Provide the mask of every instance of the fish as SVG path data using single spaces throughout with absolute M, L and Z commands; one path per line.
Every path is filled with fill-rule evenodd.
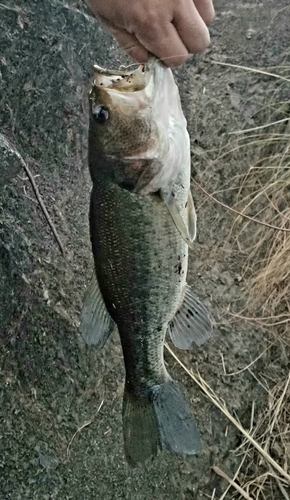
M 86 292 L 80 318 L 80 331 L 87 344 L 102 348 L 112 333 L 118 329 L 122 347 L 126 374 L 125 379 L 122 415 L 125 457 L 131 466 L 136 466 L 166 450 L 179 454 L 194 455 L 200 450 L 200 437 L 196 421 L 180 388 L 167 371 L 164 360 L 164 344 L 167 331 L 175 346 L 181 349 L 189 349 L 196 345 L 200 346 L 212 336 L 213 322 L 207 309 L 187 283 L 188 250 L 193 244 L 196 233 L 196 214 L 190 188 L 190 141 L 177 87 L 171 70 L 151 55 L 146 63 L 133 71 L 109 70 L 95 64 L 93 82 L 89 92 L 89 123 L 88 156 L 92 187 L 89 216 L 92 250 L 94 258 L 95 272 Z

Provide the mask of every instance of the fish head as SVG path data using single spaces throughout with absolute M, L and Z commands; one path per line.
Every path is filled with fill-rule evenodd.
M 115 158 L 119 160 L 158 160 L 154 163 L 161 166 L 156 174 L 155 170 L 150 179 L 150 191 L 157 190 L 165 183 L 176 176 L 184 165 L 184 161 L 182 157 L 176 167 L 176 157 L 181 155 L 180 151 L 188 150 L 188 135 L 186 129 L 186 121 L 182 112 L 178 89 L 175 83 L 171 69 L 166 67 L 163 62 L 151 55 L 147 63 L 140 66 L 134 71 L 121 71 L 107 70 L 95 64 L 94 71 L 93 84 L 89 93 L 90 115 L 90 149 L 93 156 L 105 158 Z
M 95 65 L 94 72 L 93 84 L 89 93 L 90 113 L 91 126 L 94 131 L 95 139 L 99 144 L 100 149 L 109 154 L 118 154 L 129 155 L 148 147 L 159 138 L 158 130 L 166 126 L 172 105 L 172 98 L 176 96 L 176 86 L 170 69 L 166 68 L 164 64 L 153 56 L 149 56 L 149 62 L 140 66 L 134 71 L 121 71 L 107 70 Z
M 125 157 L 148 146 L 148 141 L 150 141 L 152 122 L 151 117 L 150 98 L 145 90 L 146 85 L 145 70 L 143 65 L 132 72 L 113 72 L 94 66 L 95 71 L 93 85 L 89 94 L 90 112 L 90 130 L 99 152 L 105 156 L 118 156 Z

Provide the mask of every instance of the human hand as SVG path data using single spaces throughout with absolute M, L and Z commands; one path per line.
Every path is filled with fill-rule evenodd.
M 208 46 L 210 39 L 207 25 L 214 19 L 214 9 L 212 0 L 84 0 L 90 9 L 103 23 L 132 58 L 141 63 L 147 61 L 149 51 L 162 60 L 166 65 L 172 67 L 182 64 L 188 58 L 190 53 L 199 53 Z

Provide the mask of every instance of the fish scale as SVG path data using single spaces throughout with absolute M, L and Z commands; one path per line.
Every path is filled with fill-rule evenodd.
M 101 177 L 96 177 L 92 197 L 92 205 L 90 218 L 93 252 L 95 257 L 97 278 L 109 313 L 118 326 L 121 339 L 129 330 L 133 342 L 139 343 L 139 334 L 143 341 L 143 347 L 151 338 L 147 331 L 151 332 L 161 327 L 157 344 L 163 344 L 167 325 L 174 315 L 182 299 L 185 284 L 187 252 L 187 246 L 180 236 L 166 208 L 158 196 L 152 195 L 145 197 L 123 190 L 113 184 L 109 185 Z M 144 350 L 137 350 L 134 356 L 124 350 L 125 364 L 128 355 L 131 365 L 135 364 L 142 374 L 141 366 L 148 365 L 152 371 L 150 378 L 154 378 L 154 372 L 159 370 L 160 359 L 156 359 L 153 365 L 152 360 L 153 350 L 147 352 L 147 359 L 144 355 Z M 180 275 L 177 270 L 179 256 L 183 263 L 184 273 Z M 135 333 L 134 325 L 139 333 Z M 107 209 L 110 215 L 105 214 Z

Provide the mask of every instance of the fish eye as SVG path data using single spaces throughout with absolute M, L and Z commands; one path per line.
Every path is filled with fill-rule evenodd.
M 109 112 L 108 108 L 105 107 L 101 105 L 98 105 L 92 108 L 92 115 L 95 121 L 100 124 L 104 124 L 109 118 L 110 113 Z

